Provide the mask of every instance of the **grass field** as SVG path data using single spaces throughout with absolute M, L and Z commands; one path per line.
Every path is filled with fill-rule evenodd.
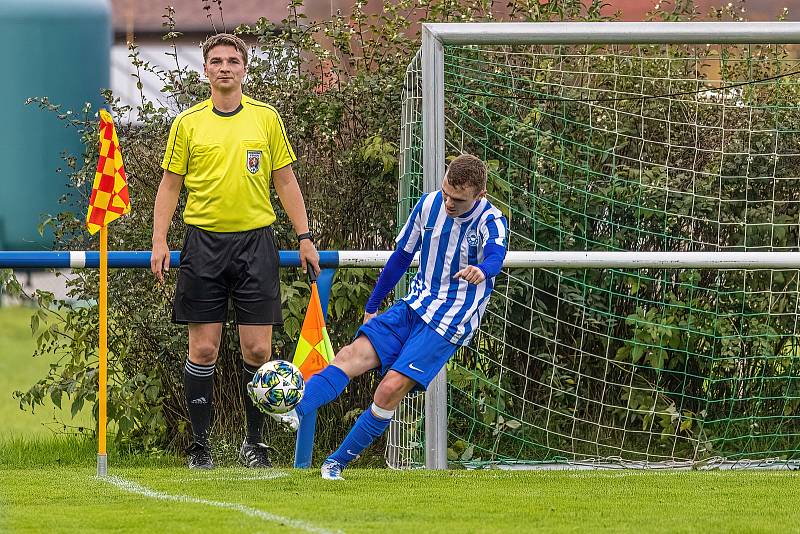
M 95 478 L 93 444 L 52 438 L 6 444 L 0 456 L 0 531 L 9 532 L 363 532 L 800 532 L 800 472 L 646 472 L 636 471 L 598 472 L 420 471 L 394 471 L 382 469 L 352 469 L 344 472 L 348 479 L 342 482 L 321 481 L 317 470 L 248 470 L 237 467 L 224 467 L 206 472 L 189 471 L 174 458 L 153 459 L 137 457 L 110 459 L 109 478 Z
M 54 435 L 40 424 L 54 417 L 51 411 L 33 416 L 20 411 L 10 392 L 27 387 L 46 371 L 48 363 L 31 358 L 33 343 L 28 325 L 29 310 L 0 309 L 0 344 L 5 352 L 0 364 L 0 532 L 24 533 L 59 532 L 354 532 L 800 532 L 800 472 L 662 472 L 620 471 L 527 472 L 454 470 L 446 472 L 348 469 L 345 482 L 322 481 L 317 470 L 249 470 L 234 466 L 232 458 L 218 459 L 222 467 L 209 472 L 188 471 L 179 457 L 122 456 L 109 450 L 109 478 L 95 477 L 96 443 L 72 436 Z

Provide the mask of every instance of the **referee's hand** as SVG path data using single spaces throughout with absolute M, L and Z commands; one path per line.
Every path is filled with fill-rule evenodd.
M 170 252 L 165 239 L 163 242 L 154 243 L 151 254 L 151 271 L 159 282 L 160 283 L 164 283 L 164 272 L 169 272 Z
M 302 269 L 304 273 L 307 273 L 308 266 L 311 266 L 316 276 L 320 273 L 319 258 L 319 254 L 315 246 L 311 240 L 307 239 L 303 239 L 300 243 L 299 248 L 299 255 Z

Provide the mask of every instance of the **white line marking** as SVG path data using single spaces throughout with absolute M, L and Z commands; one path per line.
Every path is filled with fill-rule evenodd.
M 201 476 L 191 477 L 183 477 L 171 480 L 182 481 L 218 480 L 237 481 L 264 480 L 272 480 L 285 477 L 288 474 L 278 471 L 273 472 L 269 472 L 257 475 L 246 474 L 238 476 L 234 473 L 228 475 L 210 476 L 205 477 Z
M 323 534 L 338 532 L 318 527 L 303 521 L 288 518 L 236 503 L 231 503 L 207 500 L 186 495 L 173 495 L 151 489 L 116 476 L 112 475 L 98 478 L 125 491 L 160 500 L 184 503 L 199 504 L 235 511 L 270 522 L 277 523 L 308 532 Z

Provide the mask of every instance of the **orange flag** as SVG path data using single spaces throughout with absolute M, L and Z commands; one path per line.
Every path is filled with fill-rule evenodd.
M 130 212 L 131 207 L 125 171 L 118 140 L 111 115 L 104 109 L 100 109 L 100 140 L 99 157 L 87 214 L 87 227 L 90 233 L 94 234 L 102 227 L 123 215 Z
M 304 320 L 293 361 L 294 365 L 299 368 L 305 380 L 325 368 L 335 356 L 326 328 L 319 295 L 316 283 L 311 283 L 311 297 L 308 309 Z

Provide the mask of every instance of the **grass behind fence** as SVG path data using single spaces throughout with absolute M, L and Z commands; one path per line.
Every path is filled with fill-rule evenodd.
M 51 435 L 54 431 L 63 430 L 63 424 L 78 426 L 92 424 L 90 414 L 86 411 L 77 415 L 75 419 L 71 418 L 68 410 L 61 411 L 51 405 L 37 408 L 33 413 L 28 409 L 20 411 L 19 402 L 12 396 L 15 390 L 26 390 L 40 378 L 46 375 L 50 362 L 44 358 L 33 356 L 36 345 L 31 332 L 30 321 L 34 309 L 25 307 L 1 307 L 0 312 L 0 426 L 3 436 L 31 437 Z

